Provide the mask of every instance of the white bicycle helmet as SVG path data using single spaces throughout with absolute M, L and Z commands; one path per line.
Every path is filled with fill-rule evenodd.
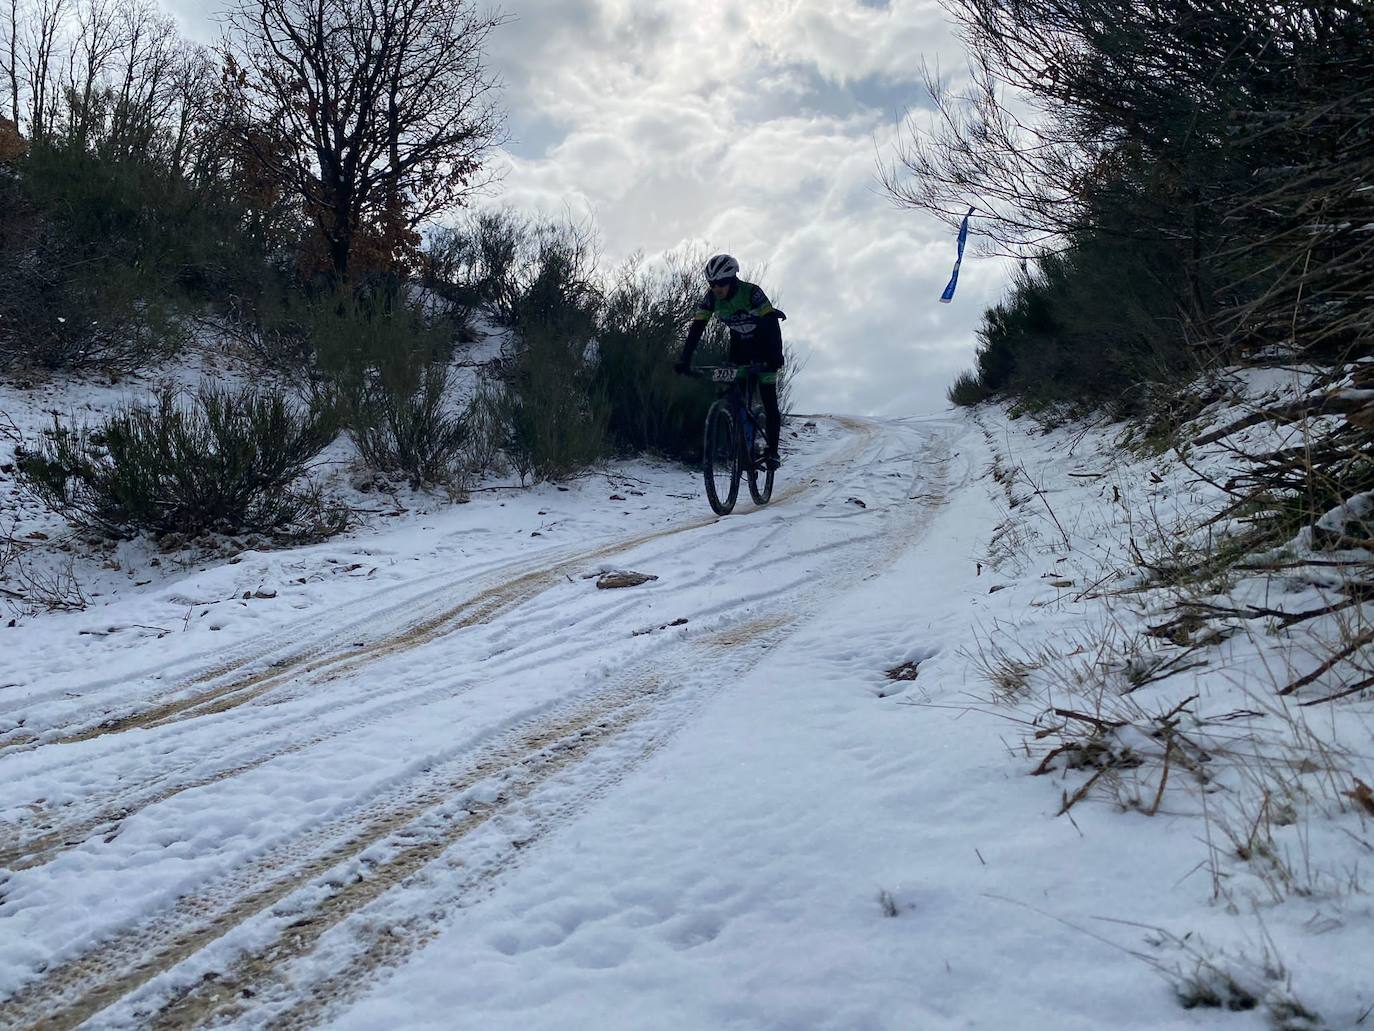
M 727 254 L 719 254 L 710 258 L 704 268 L 705 277 L 708 281 L 713 282 L 734 277 L 738 275 L 740 267 L 736 259 Z

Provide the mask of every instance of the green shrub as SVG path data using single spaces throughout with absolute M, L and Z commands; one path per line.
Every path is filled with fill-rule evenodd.
M 318 294 L 307 304 L 306 327 L 316 371 L 348 397 L 380 381 L 396 393 L 408 396 L 418 387 L 424 370 L 431 362 L 448 360 L 457 329 L 448 318 L 430 320 L 416 305 L 407 303 L 396 288 L 356 289 L 346 284 Z
M 185 314 L 207 302 L 255 309 L 270 255 L 287 250 L 298 235 L 295 216 L 278 201 L 258 203 L 220 155 L 205 152 L 194 168 L 178 168 L 171 149 L 149 140 L 136 147 L 87 133 L 51 134 L 33 142 L 0 175 L 0 332 L 0 364 L 45 368 L 146 367 L 186 343 Z
M 98 367 L 132 368 L 176 350 L 187 338 L 178 312 L 165 296 L 166 281 L 117 240 L 106 239 L 75 215 L 86 208 L 78 195 L 59 218 L 27 195 L 27 182 L 43 172 L 26 164 L 20 174 L 0 170 L 0 208 L 7 212 L 0 220 L 0 367 L 49 369 Z
M 610 443 L 619 454 L 635 454 L 649 451 L 687 462 L 699 458 L 703 420 L 715 393 L 707 381 L 679 376 L 672 370 L 683 343 L 687 323 L 700 293 L 697 274 L 680 264 L 654 275 L 634 261 L 616 277 L 597 335 L 598 349 L 594 390 L 604 399 Z M 721 347 L 716 335 L 703 343 L 702 354 L 707 358 Z
M 80 525 L 120 538 L 145 531 L 155 534 L 258 533 L 288 536 L 337 532 L 343 525 L 341 514 L 326 507 L 317 491 L 296 486 L 310 462 L 338 434 L 334 413 L 318 406 L 298 412 L 280 393 L 222 389 L 206 384 L 190 399 L 165 388 L 151 405 L 133 405 L 96 427 L 68 428 L 57 422 L 40 448 L 18 454 L 19 473 L 26 486 L 52 509 Z
M 1014 397 L 1030 411 L 1059 406 L 1082 411 L 1105 408 L 1117 418 L 1145 413 L 1155 386 L 1181 383 L 1197 374 L 1196 359 L 1179 333 L 1178 314 L 1187 285 L 1169 246 L 1088 236 L 1063 251 L 1044 254 L 1017 272 L 1007 298 L 986 311 L 978 335 L 976 384 L 958 380 L 961 396 L 972 397 L 977 391 Z
M 958 376 L 953 384 L 947 389 L 946 396 L 952 404 L 963 407 L 976 405 L 989 399 L 991 394 L 983 385 L 975 372 L 965 371 Z
M 519 350 L 507 372 L 501 388 L 488 396 L 495 421 L 502 427 L 502 450 L 523 480 L 559 480 L 571 476 L 600 458 L 606 451 L 606 406 L 594 388 L 594 365 L 589 359 L 587 337 L 565 335 L 556 325 L 540 324 L 524 328 Z
M 523 479 L 564 479 L 600 458 L 606 452 L 606 403 L 596 388 L 595 340 L 601 304 L 587 239 L 574 231 L 545 227 L 538 236 L 532 261 L 522 280 L 510 314 L 516 350 L 504 374 L 502 388 L 491 396 L 495 417 L 504 430 L 503 451 Z
M 429 236 L 422 254 L 421 271 L 424 285 L 451 302 L 468 309 L 485 308 L 501 321 L 509 323 L 515 319 L 515 308 L 522 291 L 522 280 L 532 265 L 531 247 L 539 226 L 510 209 L 488 210 L 470 215 L 461 225 L 440 229 Z
M 233 295 L 222 304 L 215 320 L 216 328 L 238 353 L 256 365 L 295 377 L 308 377 L 314 366 L 315 329 L 319 314 L 316 307 L 286 271 L 265 267 L 256 282 L 242 294 Z
M 446 364 L 459 328 L 452 313 L 429 316 L 415 304 L 406 302 L 396 287 L 383 284 L 372 289 L 337 288 L 318 297 L 311 306 L 309 328 L 316 370 L 326 383 L 326 393 L 347 426 L 365 462 L 384 473 L 404 473 L 414 486 L 450 482 L 467 436 L 464 420 L 448 408 Z
M 501 384 L 481 380 L 463 415 L 463 420 L 466 430 L 458 487 L 464 488 L 487 473 L 503 471 L 504 452 L 510 435 L 505 416 L 504 388 Z
M 435 364 L 425 368 L 415 390 L 407 391 L 380 379 L 367 388 L 352 414 L 352 434 L 362 456 L 371 467 L 387 472 L 399 472 L 408 476 L 413 487 L 452 482 L 459 473 L 459 466 L 469 435 L 466 421 L 451 411 L 446 402 L 448 379 L 445 367 Z

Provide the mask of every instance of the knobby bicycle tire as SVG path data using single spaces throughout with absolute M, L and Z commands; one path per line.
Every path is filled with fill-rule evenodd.
M 707 412 L 703 442 L 703 471 L 707 498 L 713 510 L 720 515 L 727 515 L 733 510 L 738 494 L 740 475 L 740 447 L 735 419 L 726 404 L 718 402 Z M 719 494 L 717 477 L 722 475 L 723 482 L 728 482 L 728 490 L 724 497 Z
M 774 470 L 765 467 L 764 458 L 766 451 L 765 416 L 761 406 L 755 406 L 752 411 L 755 426 L 752 453 L 747 456 L 747 478 L 750 495 L 755 504 L 760 507 L 766 505 L 771 498 L 774 481 Z

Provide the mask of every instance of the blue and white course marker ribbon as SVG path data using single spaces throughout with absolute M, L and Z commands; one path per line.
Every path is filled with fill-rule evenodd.
M 941 303 L 950 303 L 954 296 L 957 284 L 969 228 L 969 220 L 976 208 L 970 207 L 963 220 L 958 236 L 957 258 L 951 277 L 940 298 Z

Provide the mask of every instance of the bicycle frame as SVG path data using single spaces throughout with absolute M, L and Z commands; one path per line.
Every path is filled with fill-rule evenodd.
M 748 365 L 705 366 L 693 371 L 696 376 L 709 375 L 718 388 L 717 397 L 707 413 L 703 457 L 703 469 L 708 499 L 717 515 L 727 515 L 733 510 L 741 478 L 747 477 L 750 494 L 756 505 L 766 505 L 771 497 L 773 486 L 773 469 L 757 455 L 760 434 L 766 434 L 766 428 L 754 410 L 758 377 L 766 368 L 762 363 Z M 716 451 L 714 442 L 724 444 L 717 436 L 720 423 L 717 416 L 723 421 L 724 432 L 730 438 L 729 451 Z
M 723 384 L 719 396 L 726 399 L 741 429 L 741 466 L 747 469 L 752 463 L 750 458 L 757 435 L 766 432 L 766 428 L 756 419 L 753 409 L 759 375 L 767 369 L 761 362 L 742 366 L 720 366 L 702 367 L 713 371 L 734 369 L 736 375 L 727 383 Z
M 763 428 L 757 424 L 752 407 L 755 377 L 748 377 L 743 388 L 737 383 L 730 392 L 732 407 L 742 431 L 741 437 L 742 465 L 747 465 L 752 452 L 757 433 L 763 432 Z

